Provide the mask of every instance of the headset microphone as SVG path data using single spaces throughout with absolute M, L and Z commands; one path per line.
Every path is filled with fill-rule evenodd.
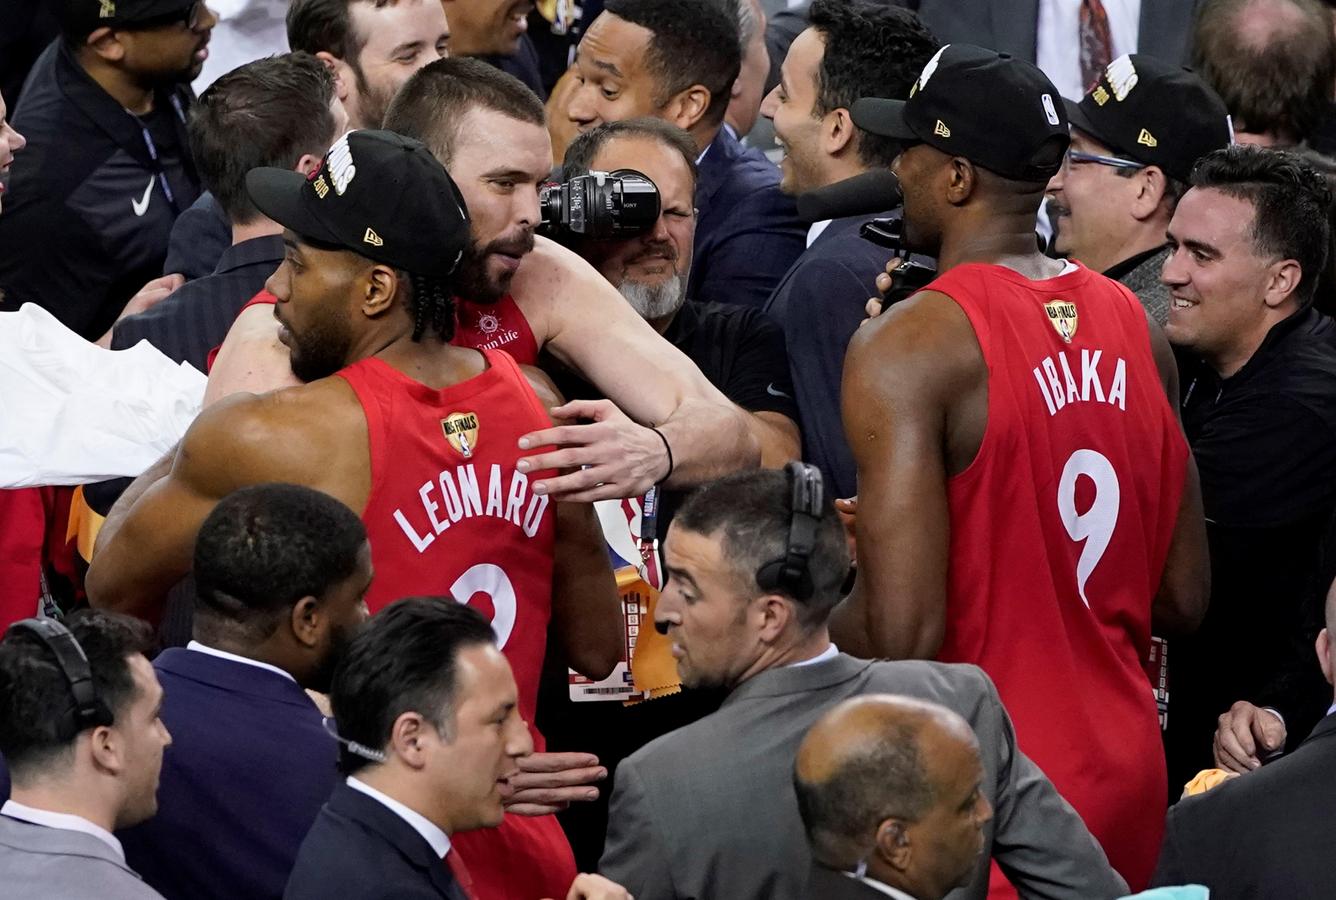
M 29 618 L 11 624 L 10 630 L 31 634 L 52 653 L 68 685 L 74 701 L 73 709 L 65 712 L 57 734 L 62 741 L 69 741 L 86 729 L 112 725 L 114 716 L 104 702 L 97 697 L 89 663 L 81 646 L 66 626 L 56 620 L 47 618 Z
M 814 548 L 823 512 L 824 490 L 820 469 L 800 462 L 789 462 L 785 469 L 792 486 L 791 515 L 784 556 L 762 565 L 756 574 L 757 583 L 765 590 L 783 592 L 800 601 L 809 599 L 815 591 L 809 568 L 809 561 Z

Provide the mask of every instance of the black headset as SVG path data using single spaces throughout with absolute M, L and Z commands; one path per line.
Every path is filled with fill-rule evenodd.
M 808 562 L 814 549 L 823 513 L 824 490 L 821 472 L 815 467 L 794 460 L 784 467 L 792 488 L 790 521 L 786 547 L 784 556 L 764 564 L 757 570 L 756 579 L 760 587 L 769 591 L 781 591 L 800 601 L 809 599 L 815 593 Z
M 72 633 L 61 622 L 48 618 L 29 618 L 12 624 L 9 630 L 25 632 L 34 636 L 53 654 L 73 696 L 74 706 L 63 714 L 58 733 L 60 740 L 69 741 L 86 729 L 113 724 L 113 715 L 104 702 L 97 697 L 90 667 L 85 653 Z

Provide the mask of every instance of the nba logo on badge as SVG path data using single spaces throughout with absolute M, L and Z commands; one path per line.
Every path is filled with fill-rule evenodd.
M 1044 304 L 1044 308 L 1050 323 L 1058 334 L 1065 342 L 1070 343 L 1076 331 L 1078 323 L 1078 315 L 1076 306 L 1073 302 L 1054 299 Z
M 469 459 L 474 455 L 477 445 L 479 427 L 477 413 L 469 412 L 455 412 L 440 421 L 443 433 L 450 446 L 464 458 Z

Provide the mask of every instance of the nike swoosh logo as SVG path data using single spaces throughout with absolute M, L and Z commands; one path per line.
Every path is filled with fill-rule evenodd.
M 766 391 L 769 395 L 789 399 L 793 399 L 790 394 L 777 390 L 772 383 L 767 385 Z
M 136 217 L 142 217 L 147 211 L 150 204 L 152 191 L 154 186 L 154 178 L 151 177 L 142 197 L 138 200 L 132 200 L 132 205 L 133 211 Z

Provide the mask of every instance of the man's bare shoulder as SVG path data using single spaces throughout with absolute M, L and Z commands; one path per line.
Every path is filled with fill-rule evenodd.
M 874 319 L 863 323 L 851 340 L 847 359 L 850 364 L 870 365 L 915 373 L 917 377 L 935 380 L 977 372 L 984 367 L 984 361 L 971 324 L 963 309 L 948 295 L 939 291 L 925 290 L 890 306 L 886 311 Z
M 188 465 L 192 474 L 207 477 L 211 472 L 226 473 L 225 481 L 237 484 L 283 481 L 314 486 L 321 482 L 320 472 L 331 469 L 331 455 L 337 455 L 349 444 L 357 447 L 356 436 L 366 432 L 365 417 L 353 391 L 342 379 L 328 378 L 313 383 L 260 394 L 233 394 L 203 411 L 190 428 L 182 444 L 181 462 Z

